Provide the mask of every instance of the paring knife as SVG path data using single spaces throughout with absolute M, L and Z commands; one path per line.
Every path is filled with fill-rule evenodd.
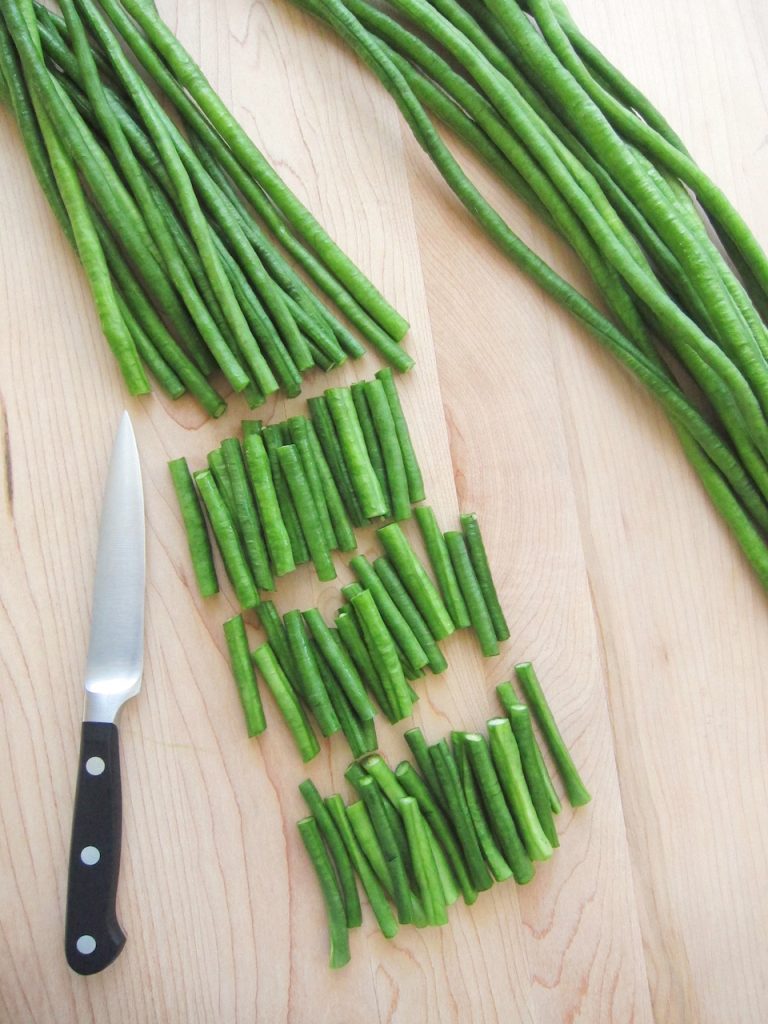
M 145 537 L 143 493 L 138 452 L 131 422 L 126 411 L 120 423 L 112 452 L 101 518 L 92 606 L 92 622 L 85 674 L 85 700 L 70 852 L 65 939 L 66 958 L 71 968 L 82 976 L 97 973 L 114 961 L 126 942 L 116 917 L 115 906 L 121 846 L 121 792 L 117 716 L 123 704 L 140 691 L 142 674 L 145 573 Z

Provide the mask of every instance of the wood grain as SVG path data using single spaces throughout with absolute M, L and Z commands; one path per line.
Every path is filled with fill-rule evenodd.
M 476 728 L 494 709 L 493 688 L 521 658 L 534 658 L 595 799 L 587 809 L 563 813 L 561 850 L 524 891 L 500 885 L 471 908 L 456 907 L 448 927 L 381 939 L 369 914 L 352 940 L 353 963 L 341 973 L 327 971 L 323 907 L 293 824 L 303 811 L 295 786 L 305 775 L 271 703 L 266 736 L 249 743 L 226 666 L 220 624 L 233 607 L 229 593 L 204 603 L 197 597 L 164 461 L 182 453 L 198 464 L 245 412 L 235 401 L 224 420 L 211 423 L 189 403 L 127 399 L 100 333 L 83 277 L 44 203 L 6 113 L 0 113 L 3 344 L 0 348 L 0 560 L 0 652 L 3 670 L 0 765 L 0 1020 L 10 1024 L 260 1022 L 632 1022 L 760 1024 L 768 1018 L 768 960 L 763 951 L 768 902 L 763 868 L 768 854 L 768 730 L 766 600 L 704 495 L 658 410 L 593 342 L 502 259 L 467 218 L 411 138 L 388 97 L 336 40 L 285 2 L 207 2 L 160 8 L 286 180 L 413 324 L 408 342 L 418 367 L 401 385 L 432 502 L 446 524 L 460 507 L 480 514 L 513 634 L 500 659 L 484 664 L 466 637 L 448 642 L 449 672 L 424 685 L 415 720 L 436 737 L 454 726 Z M 149 570 L 145 688 L 122 717 L 125 843 L 118 906 L 129 944 L 114 968 L 88 981 L 70 974 L 61 955 L 65 873 L 99 505 L 112 435 L 126 404 L 137 428 L 145 480 Z M 759 1 L 615 5 L 573 0 L 583 29 L 656 101 L 763 240 L 768 238 L 768 99 L 762 70 L 768 53 L 768 16 Z M 559 246 L 465 154 L 460 154 L 518 231 L 580 285 L 581 273 Z M 277 594 L 279 609 L 318 603 L 329 615 L 338 600 L 338 584 L 321 586 L 301 572 Z M 333 740 L 308 770 L 323 793 L 343 786 L 344 745 Z M 405 754 L 401 728 L 379 728 L 382 746 L 393 759 Z M 367 375 L 378 365 L 372 357 L 334 376 L 334 382 Z M 276 420 L 303 402 L 270 402 L 263 417 Z

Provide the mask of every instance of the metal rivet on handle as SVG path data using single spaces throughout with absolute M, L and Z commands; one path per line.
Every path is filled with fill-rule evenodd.
M 104 761 L 101 757 L 93 756 L 86 761 L 85 768 L 89 775 L 96 776 L 102 774 L 104 771 L 106 766 Z
M 94 952 L 96 945 L 95 939 L 89 935 L 83 935 L 78 938 L 76 942 L 76 947 L 78 952 L 84 955 L 89 955 Z
M 87 846 L 81 850 L 80 859 L 86 865 L 91 866 L 96 864 L 100 859 L 100 851 L 96 848 L 92 846 Z

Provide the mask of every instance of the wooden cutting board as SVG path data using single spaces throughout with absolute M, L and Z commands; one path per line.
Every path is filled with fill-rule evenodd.
M 660 412 L 593 342 L 496 253 L 457 204 L 408 134 L 387 94 L 334 39 L 283 1 L 163 3 L 160 8 L 289 184 L 413 324 L 407 342 L 418 367 L 400 386 L 433 503 L 447 528 L 461 509 L 479 512 L 513 634 L 500 658 L 483 662 L 466 635 L 448 642 L 449 672 L 422 685 L 416 720 L 435 739 L 453 727 L 478 728 L 496 709 L 493 688 L 521 658 L 533 658 L 595 800 L 589 807 L 561 816 L 562 847 L 525 890 L 500 884 L 470 908 L 454 907 L 447 927 L 381 939 L 369 914 L 352 939 L 353 963 L 330 974 L 321 898 L 294 827 L 304 810 L 295 785 L 306 775 L 271 704 L 266 736 L 248 742 L 226 663 L 220 624 L 234 609 L 230 593 L 204 603 L 196 594 L 165 462 L 184 453 L 195 465 L 246 413 L 236 400 L 223 420 L 210 422 L 190 403 L 127 399 L 99 330 L 84 280 L 40 195 L 7 114 L 0 114 L 2 486 L 0 490 L 0 638 L 3 666 L 0 765 L 0 1019 L 9 1024 L 141 1024 L 523 1022 L 758 1024 L 768 1019 L 768 959 L 765 955 L 768 731 L 766 599 L 693 476 Z M 127 406 L 135 422 L 144 472 L 149 537 L 145 689 L 123 716 L 124 842 L 118 909 L 129 943 L 115 966 L 91 980 L 70 974 L 61 950 L 66 867 L 98 515 L 108 456 L 119 414 Z M 666 112 L 696 155 L 768 243 L 768 114 L 763 70 L 768 56 L 768 13 L 759 0 L 625 4 L 574 0 L 574 13 L 586 31 Z M 581 286 L 584 277 L 557 244 L 463 152 L 462 158 L 517 230 Z M 278 590 L 280 610 L 317 603 L 329 616 L 339 601 L 338 584 L 320 586 L 304 572 Z M 345 745 L 333 740 L 307 770 L 322 791 L 345 790 Z M 387 755 L 404 756 L 403 727 L 378 729 Z M 332 376 L 334 384 L 370 375 L 378 363 L 371 357 Z M 303 406 L 270 401 L 266 421 Z M 327 379 L 315 377 L 305 394 L 319 393 Z

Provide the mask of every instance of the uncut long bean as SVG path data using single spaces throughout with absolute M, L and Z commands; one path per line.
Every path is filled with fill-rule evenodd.
M 675 424 L 689 432 L 724 478 L 721 485 L 708 488 L 717 509 L 733 530 L 742 549 L 764 586 L 768 586 L 768 548 L 744 522 L 738 502 L 754 496 L 754 488 L 730 450 L 682 395 L 670 387 L 667 378 L 581 295 L 550 268 L 520 240 L 472 184 L 443 143 L 408 84 L 376 42 L 338 0 L 324 0 L 322 5 L 311 0 L 302 0 L 302 5 L 332 25 L 366 62 L 392 95 L 420 144 L 429 155 L 461 202 L 507 256 L 537 282 L 541 288 L 576 316 L 659 400 Z

